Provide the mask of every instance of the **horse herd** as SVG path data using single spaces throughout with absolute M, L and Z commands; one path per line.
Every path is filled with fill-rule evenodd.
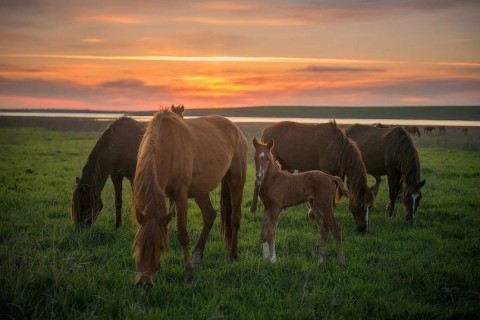
M 183 250 L 187 282 L 194 280 L 194 265 L 202 262 L 205 245 L 216 216 L 209 194 L 221 183 L 220 212 L 222 235 L 231 259 L 238 259 L 238 233 L 241 221 L 241 208 L 246 177 L 248 157 L 248 144 L 241 130 L 232 121 L 220 116 L 211 116 L 183 119 L 184 106 L 172 107 L 168 110 L 160 111 L 145 125 L 127 117 L 118 118 L 103 133 L 89 155 L 80 178 L 76 177 L 76 186 L 72 197 L 71 213 L 75 225 L 88 227 L 94 224 L 103 206 L 101 193 L 109 175 L 114 186 L 115 196 L 116 228 L 122 226 L 122 180 L 126 177 L 132 185 L 134 219 L 137 226 L 133 246 L 137 272 L 135 284 L 151 286 L 161 258 L 168 253 L 168 223 L 174 216 L 177 220 L 177 236 Z M 284 120 L 263 129 L 261 140 L 254 139 L 256 173 L 253 199 L 250 210 L 256 212 L 258 196 L 263 201 L 264 213 L 261 235 L 264 258 L 276 262 L 275 233 L 280 212 L 285 208 L 307 202 L 310 206 L 308 216 L 316 221 L 320 235 L 320 252 L 318 263 L 325 262 L 327 237 L 331 231 L 336 242 L 337 262 L 341 268 L 345 265 L 341 236 L 341 228 L 332 213 L 336 193 L 349 199 L 349 206 L 358 230 L 364 232 L 368 230 L 369 212 L 374 202 L 382 176 L 388 175 L 389 201 L 386 210 L 389 216 L 395 215 L 395 202 L 400 197 L 407 211 L 406 218 L 413 220 L 421 199 L 421 189 L 426 181 L 420 179 L 420 163 L 414 144 L 406 131 L 400 127 L 387 128 L 367 125 L 338 125 L 333 121 L 323 124 L 302 124 Z M 203 221 L 201 233 L 191 256 L 187 228 L 187 201 L 192 197 L 200 209 Z M 372 188 L 367 185 L 367 174 L 373 175 L 376 182 Z

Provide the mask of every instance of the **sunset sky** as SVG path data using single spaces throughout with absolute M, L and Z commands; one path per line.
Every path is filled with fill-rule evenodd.
M 0 108 L 54 108 L 116 110 L 154 110 L 164 105 L 184 104 L 186 108 L 201 108 L 284 105 L 327 106 L 480 105 L 480 0 L 355 0 L 305 1 L 299 0 L 257 1 L 171 1 L 79 0 L 59 1 L 37 0 L 0 0 Z

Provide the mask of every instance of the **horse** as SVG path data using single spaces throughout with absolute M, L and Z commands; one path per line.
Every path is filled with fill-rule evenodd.
M 221 210 L 221 228 L 226 247 L 232 260 L 238 259 L 237 237 L 241 219 L 241 206 L 244 186 L 246 181 L 247 159 L 247 141 L 238 127 L 228 119 L 218 116 L 200 117 L 192 119 L 183 119 L 175 113 L 165 110 L 156 114 L 148 124 L 139 149 L 133 188 L 134 219 L 137 227 L 133 245 L 137 271 L 136 280 L 137 285 L 153 286 L 153 277 L 159 265 L 159 260 L 168 254 L 168 223 L 172 217 L 167 211 L 165 202 L 166 196 L 174 201 L 177 212 L 177 236 L 183 250 L 186 274 L 185 281 L 190 284 L 194 279 L 194 265 L 201 262 L 206 241 L 216 217 L 216 213 L 208 195 L 221 182 L 220 206 Z M 187 230 L 187 198 L 194 198 L 202 213 L 203 227 L 195 247 L 192 260 L 189 251 L 189 236 Z
M 101 198 L 102 191 L 109 175 L 114 186 L 115 198 L 115 212 L 116 218 L 115 227 L 118 229 L 122 224 L 122 182 L 125 177 L 130 181 L 131 186 L 135 175 L 136 159 L 138 150 L 144 131 L 145 124 L 128 117 L 123 116 L 112 123 L 101 135 L 88 157 L 87 161 L 82 170 L 81 178 L 76 177 L 76 186 L 73 193 L 71 208 L 71 213 L 74 224 L 79 227 L 89 227 L 94 224 L 103 207 L 103 202 Z M 173 104 L 171 110 L 183 117 L 184 107 L 183 105 L 175 107 Z
M 132 184 L 135 174 L 136 157 L 141 139 L 144 131 L 144 125 L 129 117 L 123 116 L 112 123 L 101 135 L 88 157 L 87 161 L 82 170 L 81 178 L 76 177 L 76 186 L 73 193 L 71 208 L 71 212 L 74 224 L 78 227 L 89 227 L 93 225 L 103 207 L 103 202 L 101 198 L 101 194 L 107 180 L 108 176 L 110 176 L 115 192 L 115 214 L 116 218 L 115 227 L 119 228 L 122 224 L 122 182 L 125 176 Z
M 424 134 L 429 133 L 433 133 L 431 132 L 435 131 L 435 127 L 431 126 L 425 126 L 424 129 Z
M 417 126 L 411 125 L 406 125 L 408 126 L 404 126 L 404 129 L 410 134 L 414 136 L 422 137 L 420 131 Z
M 356 124 L 345 128 L 346 135 L 356 143 L 361 152 L 362 158 L 368 173 L 376 178 L 377 182 L 375 186 L 377 191 L 380 180 L 380 176 L 387 175 L 389 188 L 389 202 L 386 208 L 386 213 L 390 216 L 395 215 L 395 202 L 400 192 L 402 192 L 403 203 L 407 211 L 407 219 L 414 220 L 416 211 L 420 205 L 421 195 L 421 188 L 425 185 L 426 179 L 420 180 L 420 164 L 418 154 L 412 140 L 406 131 L 402 127 L 382 128 L 377 128 L 373 126 Z
M 468 127 L 463 127 L 461 131 L 462 134 L 464 135 L 468 135 Z
M 352 196 L 339 177 L 329 175 L 319 170 L 310 171 L 294 174 L 281 170 L 274 159 L 271 151 L 275 140 L 271 140 L 266 144 L 259 142 L 254 137 L 253 142 L 255 150 L 256 182 L 260 186 L 259 195 L 265 209 L 261 234 L 263 253 L 264 258 L 273 263 L 276 262 L 275 239 L 276 229 L 279 216 L 283 208 L 294 206 L 309 201 L 310 209 L 308 215 L 316 220 L 320 239 L 320 252 L 318 264 L 322 264 L 325 262 L 328 233 L 332 232 L 336 242 L 337 258 L 337 263 L 341 268 L 345 266 L 345 260 L 343 251 L 340 226 L 333 215 L 333 203 L 338 186 L 346 197 Z
M 278 160 L 282 169 L 292 172 L 296 170 L 303 172 L 311 170 L 320 170 L 333 175 L 347 178 L 347 184 L 352 196 L 349 200 L 349 207 L 359 231 L 364 232 L 368 230 L 368 219 L 369 211 L 374 202 L 374 194 L 367 184 L 366 170 L 361 158 L 360 152 L 356 146 L 337 125 L 334 121 L 323 124 L 306 124 L 284 121 L 267 126 L 263 131 L 261 141 L 275 140 L 275 144 L 272 150 L 273 157 Z M 256 182 L 254 189 L 254 194 L 250 210 L 252 212 L 256 211 L 258 192 L 259 187 Z

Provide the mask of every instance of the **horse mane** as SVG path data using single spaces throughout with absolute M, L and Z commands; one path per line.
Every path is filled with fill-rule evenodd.
M 336 144 L 340 149 L 340 155 L 337 160 L 340 171 L 339 177 L 347 177 L 348 187 L 355 201 L 362 195 L 370 194 L 367 192 L 368 187 L 366 177 L 366 169 L 361 157 L 361 153 L 354 141 L 347 137 L 344 131 L 339 128 L 335 120 L 330 120 L 329 124 L 335 128 L 336 136 L 335 135 Z M 373 202 L 373 198 L 371 199 L 367 199 Z
M 402 173 L 401 182 L 404 187 L 404 194 L 411 193 L 411 190 L 406 190 L 420 180 L 420 167 L 418 154 L 411 138 L 408 134 L 402 127 L 397 127 L 392 130 L 395 133 L 391 135 L 390 145 L 396 145 L 395 156 L 397 158 L 397 162 L 400 166 L 400 172 Z
M 160 258 L 168 254 L 168 238 L 167 229 L 159 226 L 166 224 L 169 219 L 166 201 L 166 187 L 159 184 L 159 176 L 168 181 L 169 162 L 174 158 L 174 162 L 182 162 L 182 157 L 177 157 L 176 153 L 171 151 L 172 147 L 184 150 L 182 139 L 178 139 L 178 133 L 175 127 L 181 126 L 185 127 L 183 120 L 180 116 L 166 110 L 157 113 L 147 125 L 143 138 L 140 144 L 137 160 L 136 173 L 133 186 L 133 195 L 134 217 L 137 225 L 142 225 L 142 228 L 137 228 L 134 244 L 134 254 L 137 258 L 144 255 L 144 252 L 151 252 L 152 245 L 158 253 L 150 263 L 157 265 Z

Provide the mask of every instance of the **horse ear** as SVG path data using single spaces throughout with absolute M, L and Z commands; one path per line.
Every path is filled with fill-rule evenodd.
M 258 141 L 255 136 L 253 139 L 253 144 L 255 148 L 258 146 Z
M 266 145 L 267 148 L 271 150 L 273 148 L 274 144 L 274 140 L 272 138 Z
M 78 185 L 80 182 L 80 178 L 78 177 L 76 177 L 76 184 Z
M 180 110 L 181 108 L 182 114 L 184 111 L 184 105 L 181 105 Z
M 425 179 L 424 179 L 420 181 L 417 185 L 419 189 L 423 187 L 425 185 L 426 181 Z

